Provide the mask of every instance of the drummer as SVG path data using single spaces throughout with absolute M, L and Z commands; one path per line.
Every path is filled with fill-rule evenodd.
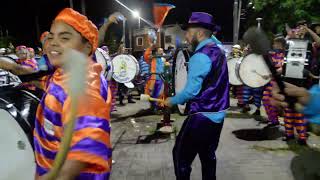
M 147 83 L 146 88 L 146 94 L 149 94 L 152 98 L 156 98 L 159 99 L 163 98 L 164 88 L 164 81 L 161 77 L 161 75 L 164 71 L 164 67 L 166 60 L 163 56 L 164 56 L 164 50 L 161 48 L 157 48 L 156 53 L 156 57 L 152 58 L 150 66 L 150 72 L 152 73 L 151 77 Z M 155 102 L 151 102 L 151 108 L 153 111 L 157 111 L 158 109 L 159 108 L 157 103 Z
M 106 80 L 101 76 L 102 66 L 92 61 L 90 55 L 94 52 L 98 45 L 98 31 L 95 25 L 84 16 L 70 8 L 65 8 L 53 21 L 47 41 L 47 50 L 49 59 L 51 63 L 56 69 L 53 75 L 47 78 L 46 82 L 43 86 L 46 92 L 41 101 L 36 114 L 36 118 L 34 136 L 34 140 L 37 170 L 37 179 L 43 180 L 47 179 L 47 174 L 53 166 L 54 159 L 59 148 L 61 140 L 63 128 L 68 123 L 66 118 L 70 116 L 70 97 L 65 83 L 68 76 L 61 68 L 65 63 L 63 57 L 65 51 L 70 48 L 75 49 L 87 55 L 89 63 L 87 71 L 88 77 L 87 83 L 87 88 L 83 97 L 79 99 L 79 108 L 77 112 L 77 119 L 74 134 L 72 138 L 71 146 L 66 159 L 58 175 L 58 179 L 88 179 L 105 180 L 109 179 L 111 167 L 111 157 L 110 128 L 109 124 L 111 99 L 109 92 L 106 86 Z
M 261 114 L 260 108 L 261 108 L 263 92 L 264 91 L 264 87 L 256 88 L 254 88 L 244 85 L 242 91 L 243 94 L 242 94 L 244 105 L 242 112 L 245 113 L 249 112 L 251 109 L 249 105 L 250 103 L 250 99 L 253 98 L 253 102 L 256 107 L 256 111 L 252 114 L 255 116 L 260 116 Z M 244 48 L 243 55 L 245 56 L 251 53 L 251 49 L 250 45 L 248 45 Z
M 273 49 L 270 53 L 272 60 L 274 66 L 279 74 L 282 74 L 283 69 L 282 69 L 284 62 L 285 54 L 286 40 L 281 36 L 277 37 L 273 40 Z M 267 84 L 263 93 L 263 97 L 262 99 L 265 110 L 268 117 L 269 125 L 273 126 L 275 125 L 279 125 L 279 121 L 278 119 L 279 113 L 276 107 L 271 105 L 270 99 L 272 98 L 271 92 L 272 90 L 272 85 L 276 82 L 273 80 Z
M 128 102 L 129 104 L 133 104 L 137 103 L 133 100 L 132 89 L 126 86 L 126 84 L 120 83 L 118 83 L 118 88 L 119 104 L 120 106 L 124 106 L 125 105 L 124 102 L 123 103 L 125 97 L 127 96 Z M 115 55 L 128 54 L 128 50 L 125 48 L 125 44 L 122 42 L 120 42 L 120 43 L 117 54 Z
M 232 91 L 235 95 L 237 100 L 238 100 L 237 105 L 239 108 L 243 108 L 245 106 L 243 96 L 243 85 L 239 85 L 235 86 L 233 84 L 232 88 L 233 87 Z M 232 46 L 232 52 L 230 54 L 232 59 L 233 58 L 238 58 L 242 57 L 243 53 L 241 49 L 241 46 L 238 44 L 236 44 Z
M 38 67 L 36 61 L 33 59 L 28 59 L 28 50 L 26 46 L 21 45 L 21 46 L 16 47 L 16 53 L 18 57 L 17 64 L 15 63 L 11 63 L 0 59 L 0 69 L 3 69 L 11 72 L 16 75 L 30 74 L 35 72 L 38 71 Z
M 226 57 L 223 52 L 214 42 L 211 38 L 212 32 L 214 28 L 213 17 L 209 14 L 202 12 L 193 12 L 188 24 L 183 28 L 187 30 L 186 37 L 188 43 L 190 43 L 195 51 L 189 62 L 189 69 L 187 82 L 184 90 L 173 97 L 166 100 L 165 104 L 170 106 L 177 104 L 183 104 L 189 101 L 190 107 L 190 112 L 181 129 L 177 138 L 173 151 L 173 156 L 176 176 L 177 180 L 190 179 L 191 164 L 198 153 L 201 160 L 202 170 L 202 178 L 216 180 L 216 161 L 215 152 L 218 145 L 226 111 L 229 107 L 229 83 Z
M 54 69 L 54 68 L 51 64 L 48 58 L 47 53 L 47 38 L 49 33 L 50 32 L 46 31 L 42 33 L 40 37 L 40 41 L 43 49 L 43 52 L 41 57 L 38 61 L 39 69 L 43 71 L 53 71 Z

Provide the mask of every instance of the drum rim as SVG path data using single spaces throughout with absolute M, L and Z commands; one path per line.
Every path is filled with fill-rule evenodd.
M 9 109 L 2 109 L 8 112 L 22 129 L 23 131 L 26 135 L 28 139 L 30 144 L 34 151 L 33 134 L 33 130 L 31 126 L 28 122 L 28 121 L 23 118 L 17 108 L 13 103 L 11 107 L 6 107 Z M 1 101 L 7 104 L 8 105 L 11 103 L 7 101 L 1 97 L 0 96 L 0 101 Z M 16 113 L 16 117 L 15 118 L 13 111 L 12 113 L 12 109 Z M 10 111 L 11 109 L 11 113 Z
M 172 67 L 173 75 L 174 76 L 173 79 L 173 84 L 174 94 L 178 94 L 176 92 L 176 88 L 175 84 L 176 80 L 175 76 L 176 72 L 176 60 L 178 55 L 181 50 L 186 60 L 186 62 L 190 62 L 189 61 L 191 57 L 188 50 L 185 48 L 180 48 L 178 49 L 177 49 L 175 53 Z M 182 105 L 178 104 L 177 107 L 180 115 L 186 115 L 188 111 L 187 108 L 187 103 L 186 103 Z M 180 108 L 183 107 L 184 107 L 184 112 L 182 112 Z M 186 66 L 186 69 L 188 73 L 188 66 Z M 187 56 L 188 60 L 186 58 Z
M 137 60 L 134 56 L 127 54 L 120 54 L 116 56 L 111 60 L 113 69 L 114 69 L 114 59 L 119 56 L 123 56 L 127 57 L 132 60 L 134 60 L 132 61 L 136 64 L 135 69 L 136 67 L 136 72 L 134 77 L 130 80 L 125 82 L 124 81 L 122 82 L 117 81 L 114 77 L 114 74 L 116 73 L 112 73 L 112 78 L 116 81 L 120 83 L 124 83 L 133 82 L 131 81 L 135 79 L 134 78 L 138 75 L 140 70 L 139 65 Z
M 242 58 L 240 62 L 239 60 L 239 68 L 237 72 L 239 73 L 239 77 L 243 83 L 245 85 L 251 88 L 259 88 L 263 87 L 267 84 L 272 80 L 270 77 L 270 80 L 268 82 L 261 86 L 254 86 L 254 87 L 249 85 L 246 83 L 244 81 L 241 77 L 240 74 L 241 64 L 244 59 L 250 55 L 256 55 L 261 56 L 263 55 L 253 54 L 255 53 L 251 53 L 247 55 Z
M 95 52 L 96 59 L 97 63 L 99 63 L 97 57 L 97 52 L 101 54 L 100 55 L 103 57 L 105 64 L 105 69 L 103 73 L 105 77 L 106 73 L 107 75 L 108 69 L 107 71 L 108 66 L 108 62 L 109 62 L 111 58 L 103 49 L 99 48 L 97 48 L 97 50 Z M 107 55 L 108 55 L 108 57 L 104 56 Z
M 5 56 L 0 56 L 0 58 L 6 58 L 11 60 L 12 62 L 17 63 L 15 59 L 9 56 L 3 55 Z
M 234 86 L 240 86 L 244 84 L 240 77 L 238 69 L 238 67 L 240 64 L 240 63 L 244 57 L 241 57 L 237 58 L 232 58 L 227 61 L 231 61 L 232 59 L 236 59 L 237 60 L 235 66 L 235 73 L 236 77 L 239 81 L 241 84 L 231 84 L 229 79 L 229 83 Z M 228 70 L 229 72 L 229 69 Z

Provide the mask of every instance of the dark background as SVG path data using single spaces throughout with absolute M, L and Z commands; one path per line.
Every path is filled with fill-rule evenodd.
M 6 36 L 6 30 L 8 30 L 8 35 L 14 38 L 14 45 L 23 44 L 30 46 L 40 45 L 38 44 L 39 34 L 49 29 L 52 21 L 59 11 L 69 6 L 69 0 L 3 0 L 0 9 L 0 26 L 3 36 Z M 207 12 L 213 15 L 217 24 L 218 24 L 223 28 L 219 38 L 227 42 L 232 42 L 233 20 L 233 0 L 120 0 L 125 4 L 132 9 L 139 10 L 142 17 L 153 22 L 152 9 L 152 4 L 155 2 L 161 2 L 173 4 L 176 8 L 170 11 L 164 24 L 186 23 L 192 11 L 202 11 Z M 101 24 L 103 18 L 116 11 L 119 11 L 125 15 L 128 19 L 130 28 L 136 28 L 138 24 L 138 20 L 133 18 L 131 14 L 113 0 L 85 0 L 86 6 L 86 15 L 97 25 Z M 74 8 L 80 12 L 81 12 L 81 0 L 73 0 Z M 115 26 L 110 29 L 112 30 L 121 29 L 121 25 Z M 121 31 L 117 31 L 117 35 L 121 36 Z M 37 29 L 37 24 L 39 24 L 39 29 Z M 143 22 L 141 26 L 145 25 Z

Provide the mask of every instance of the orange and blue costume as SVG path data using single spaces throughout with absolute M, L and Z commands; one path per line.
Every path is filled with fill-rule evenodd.
M 265 108 L 268 119 L 270 123 L 275 125 L 279 124 L 279 122 L 278 118 L 279 114 L 277 109 L 275 106 L 271 105 L 270 101 L 272 92 L 273 83 L 275 83 L 275 81 L 273 80 L 267 84 L 263 93 L 263 99 L 262 97 L 263 104 Z M 285 55 L 285 52 L 284 52 L 280 50 L 275 50 L 269 53 L 272 59 L 273 64 L 276 69 L 279 69 L 283 67 Z
M 77 111 L 77 117 L 71 144 L 70 149 L 67 155 L 67 160 L 79 161 L 87 165 L 76 178 L 78 180 L 86 180 L 90 179 L 99 180 L 108 180 L 110 175 L 111 167 L 111 162 L 112 148 L 110 140 L 110 120 L 111 96 L 106 79 L 101 75 L 102 65 L 95 63 L 90 59 L 87 73 L 86 90 L 84 95 L 79 99 L 79 103 Z M 68 74 L 58 67 L 53 74 L 44 78 L 43 85 L 45 92 L 40 102 L 36 115 L 34 134 L 34 143 L 37 168 L 36 171 L 38 177 L 48 173 L 53 166 L 54 159 L 59 149 L 64 128 L 67 125 L 70 118 L 71 100 L 66 83 L 68 78 Z M 94 29 L 86 17 L 71 9 L 67 8 L 61 12 L 55 20 L 62 20 L 73 27 L 93 45 L 92 53 L 97 46 L 98 32 L 96 28 Z M 82 22 L 76 25 L 69 21 L 73 21 Z
M 164 83 L 159 74 L 163 73 L 164 69 L 165 60 L 162 58 L 150 58 L 152 52 L 150 47 L 149 49 L 147 49 L 144 56 L 145 62 L 146 62 L 151 65 L 150 66 L 151 75 L 145 87 L 145 94 L 147 94 L 151 96 L 153 98 L 160 98 L 160 99 L 164 97 Z M 151 104 L 152 108 L 156 108 L 157 103 L 156 102 L 152 102 Z
M 90 77 L 87 84 L 87 90 L 84 97 L 80 100 L 75 127 L 70 150 L 66 160 L 75 160 L 87 163 L 88 165 L 79 176 L 78 179 L 108 179 L 111 168 L 111 159 L 112 149 L 110 141 L 110 117 L 111 95 L 108 91 L 106 80 L 100 75 L 102 69 L 100 65 L 96 64 L 92 64 L 89 71 L 88 77 Z M 37 166 L 37 174 L 40 176 L 48 172 L 52 168 L 53 162 L 59 148 L 63 132 L 64 127 L 68 122 L 68 117 L 70 112 L 71 100 L 65 84 L 67 77 L 61 69 L 57 69 L 53 75 L 46 81 L 45 93 L 41 101 L 37 111 L 36 116 L 34 135 L 34 143 Z

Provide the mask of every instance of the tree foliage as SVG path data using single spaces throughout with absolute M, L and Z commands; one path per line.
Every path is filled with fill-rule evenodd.
M 253 5 L 255 8 L 252 15 L 249 19 L 248 24 L 249 26 L 255 24 L 256 24 L 255 18 L 260 17 L 264 18 L 263 23 L 263 28 L 267 31 L 275 33 L 280 33 L 284 31 L 286 22 L 289 26 L 293 27 L 297 21 L 304 19 L 309 22 L 320 21 L 320 0 L 252 0 Z

